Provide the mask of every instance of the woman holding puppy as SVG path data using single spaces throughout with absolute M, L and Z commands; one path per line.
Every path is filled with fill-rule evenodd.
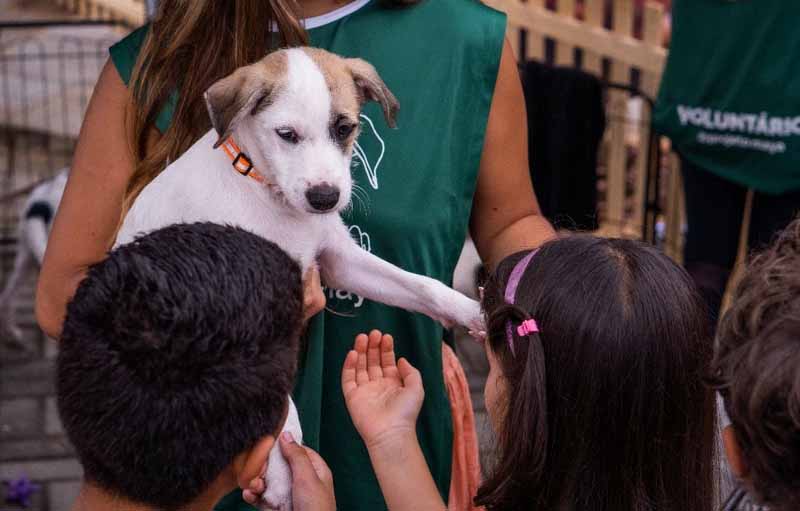
M 484 261 L 491 264 L 518 250 L 538 245 L 553 232 L 539 212 L 528 173 L 524 102 L 513 56 L 505 39 L 505 17 L 474 0 L 231 0 L 163 0 L 154 21 L 111 48 L 111 59 L 102 72 L 85 118 L 65 196 L 56 218 L 38 289 L 37 316 L 46 333 L 58 337 L 66 304 L 88 266 L 102 258 L 113 243 L 120 218 L 144 186 L 211 127 L 202 95 L 211 84 L 280 45 L 309 44 L 372 63 L 401 104 L 397 131 L 387 128 L 376 104 L 364 106 L 361 133 L 353 158 L 353 176 L 359 197 L 345 219 L 360 246 L 405 269 L 449 283 L 465 236 L 469 230 Z M 446 499 L 450 492 L 453 427 L 442 368 L 442 329 L 434 321 L 328 288 L 323 297 L 313 275 L 309 277 L 309 312 L 318 311 L 326 296 L 330 312 L 319 314 L 309 326 L 309 341 L 295 393 L 307 443 L 320 452 L 333 469 L 340 509 L 382 509 L 385 505 L 366 452 L 348 416 L 339 387 L 340 365 L 350 346 L 340 341 L 377 326 L 404 340 L 396 349 L 422 371 L 428 393 L 416 428 L 438 491 Z M 244 504 L 234 495 L 218 509 L 241 509 Z

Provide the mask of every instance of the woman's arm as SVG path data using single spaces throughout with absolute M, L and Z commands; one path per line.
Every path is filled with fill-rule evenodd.
M 125 189 L 134 169 L 134 158 L 128 143 L 126 132 L 126 109 L 129 103 L 127 88 L 112 63 L 108 61 L 101 72 L 84 119 L 71 167 L 69 179 L 53 225 L 39 279 L 36 300 L 36 316 L 41 329 L 51 337 L 59 338 L 66 307 L 88 266 L 103 259 L 113 244 L 115 233 L 120 217 Z
M 492 267 L 508 255 L 520 250 L 537 246 L 555 234 L 547 219 L 542 216 L 531 184 L 528 159 L 528 141 L 526 108 L 517 65 L 507 40 L 502 53 L 498 75 L 489 116 L 470 225 L 471 234 L 482 260 Z

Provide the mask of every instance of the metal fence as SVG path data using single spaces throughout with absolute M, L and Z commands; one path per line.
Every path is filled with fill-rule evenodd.
M 17 227 L 19 212 L 31 187 L 70 163 L 82 120 L 95 83 L 108 57 L 108 47 L 125 32 L 117 23 L 105 21 L 66 21 L 52 22 L 0 23 L 0 282 L 4 281 L 11 264 L 17 241 Z

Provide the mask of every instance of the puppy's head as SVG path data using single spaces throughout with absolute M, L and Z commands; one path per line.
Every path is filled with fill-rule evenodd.
M 273 52 L 257 63 L 241 68 L 212 85 L 204 95 L 213 126 L 219 135 L 218 146 L 232 135 L 247 151 L 255 166 L 272 182 L 280 188 L 290 206 L 300 211 L 322 213 L 339 211 L 350 202 L 352 182 L 350 172 L 352 150 L 360 129 L 359 115 L 362 105 L 369 100 L 381 104 L 388 126 L 394 127 L 399 104 L 371 65 L 361 59 L 346 59 L 322 50 L 309 48 L 296 48 Z

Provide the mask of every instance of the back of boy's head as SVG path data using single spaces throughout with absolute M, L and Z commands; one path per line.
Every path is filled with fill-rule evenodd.
M 282 423 L 295 373 L 302 304 L 301 272 L 297 264 L 276 245 L 241 229 L 210 224 L 174 225 L 149 234 L 115 250 L 107 259 L 91 268 L 68 307 L 58 356 L 57 387 L 59 410 L 66 431 L 84 467 L 87 481 L 117 496 L 161 509 L 177 509 L 198 497 L 236 457 L 267 435 L 276 433 Z
M 721 393 L 748 471 L 747 477 L 760 500 L 774 510 L 800 509 L 800 218 L 780 234 L 772 246 L 752 258 L 734 294 L 731 306 L 721 322 L 717 336 L 717 347 L 712 367 L 712 383 Z
M 494 509 L 667 510 L 708 510 L 713 500 L 712 470 L 714 423 L 713 394 L 704 387 L 702 377 L 711 353 L 710 333 L 701 303 L 687 274 L 658 250 L 643 243 L 575 235 L 547 243 L 531 258 L 514 294 L 514 306 L 507 304 L 505 294 L 511 272 L 529 252 L 518 253 L 504 260 L 486 286 L 484 303 L 488 324 L 488 343 L 505 376 L 505 403 L 499 436 L 500 460 L 495 471 L 479 491 L 477 502 Z M 516 326 L 531 318 L 537 322 L 541 333 L 520 336 Z M 510 323 L 514 353 L 510 349 L 507 327 Z

